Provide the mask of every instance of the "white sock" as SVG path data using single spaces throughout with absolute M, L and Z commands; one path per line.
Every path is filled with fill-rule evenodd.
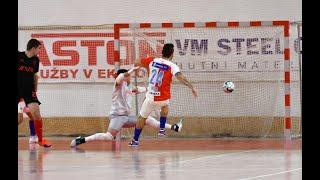
M 166 123 L 165 125 L 165 129 L 171 129 L 172 125 Z M 160 126 L 160 121 L 159 123 L 159 128 Z
M 107 132 L 108 133 L 97 133 L 93 135 L 86 137 L 85 136 L 85 140 L 86 142 L 90 141 L 101 140 L 105 141 L 109 141 L 113 140 L 113 137 L 111 133 Z
M 156 119 L 151 116 L 148 116 L 147 121 L 146 119 L 146 124 L 152 127 L 159 129 L 160 127 L 160 122 L 156 120 Z M 165 125 L 165 129 L 171 129 L 171 125 L 166 123 Z

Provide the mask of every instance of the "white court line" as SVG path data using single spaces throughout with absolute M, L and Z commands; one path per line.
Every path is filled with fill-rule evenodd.
M 236 152 L 230 153 L 216 154 L 214 155 L 204 156 L 196 158 L 186 160 L 178 161 L 173 161 L 162 163 L 153 163 L 149 164 L 139 165 L 139 168 L 153 168 L 165 165 L 176 164 L 177 162 L 177 164 L 189 162 L 205 159 L 210 158 L 218 158 L 227 156 L 232 155 L 245 153 L 257 151 L 259 150 L 247 150 L 245 151 Z M 132 164 L 122 166 L 122 168 L 125 168 L 132 167 L 133 164 L 134 166 L 134 163 Z M 104 167 L 102 166 L 94 166 L 97 167 Z M 152 171 L 152 169 L 149 169 L 149 171 Z M 179 171 L 177 170 L 176 170 L 177 172 Z M 184 169 L 183 171 L 185 171 Z
M 274 176 L 274 175 L 283 174 L 290 172 L 301 170 L 303 168 L 298 168 L 296 169 L 289 170 L 287 171 L 283 171 L 276 173 L 269 174 L 263 175 L 252 177 L 240 179 L 238 180 L 248 180 L 255 179 L 263 177 Z
M 211 171 L 215 170 L 220 171 L 230 171 L 228 170 L 237 171 L 246 171 L 249 169 L 247 168 L 241 168 L 243 169 L 237 168 L 239 169 L 233 168 L 204 168 L 202 169 L 190 169 L 192 170 L 188 169 L 187 171 L 190 172 L 207 171 Z M 163 170 L 161 171 L 172 172 L 184 172 L 187 170 L 183 169 L 165 169 L 167 170 Z M 276 170 L 283 169 L 282 167 L 280 168 L 250 168 L 250 170 L 267 170 L 265 169 L 272 170 Z M 147 170 L 150 171 L 159 171 L 157 170 Z
M 226 153 L 215 155 L 211 155 L 192 159 L 180 161 L 177 162 L 173 161 L 165 163 L 155 164 L 147 164 L 139 166 L 140 168 L 145 167 L 156 167 L 164 165 L 167 165 L 175 163 L 183 163 L 193 161 L 205 159 L 210 158 L 218 158 L 231 155 L 240 154 L 250 152 L 259 151 L 257 150 L 246 150 L 248 151 L 243 151 L 230 153 Z M 126 179 L 132 177 L 130 176 L 126 176 L 122 177 L 122 178 Z M 180 170 L 171 170 L 173 171 L 179 172 L 178 171 Z M 166 170 L 164 171 L 169 172 L 170 170 Z M 152 169 L 147 170 L 150 171 L 152 171 Z M 181 171 L 183 172 L 186 170 Z
M 142 166 L 154 167 L 152 166 L 156 167 L 160 165 L 166 165 L 178 163 L 183 163 L 195 161 L 209 158 L 218 158 L 227 156 L 232 155 L 245 153 L 250 152 L 257 151 L 259 150 L 246 150 L 248 151 L 244 151 L 229 153 L 217 154 L 213 155 L 205 156 L 200 157 L 186 160 L 178 161 L 173 161 L 162 163 L 158 164 L 160 163 L 154 164 L 147 164 L 141 166 L 144 167 Z
M 243 151 L 230 153 L 226 153 L 214 155 L 204 156 L 196 158 L 186 160 L 178 161 L 179 162 L 173 161 L 162 163 L 153 163 L 149 164 L 139 165 L 140 169 L 142 167 L 155 167 L 177 163 L 183 163 L 195 161 L 210 158 L 218 158 L 227 156 L 232 155 L 246 153 L 255 151 L 259 151 L 257 150 L 246 150 L 248 151 Z M 109 168 L 113 165 L 98 165 L 96 166 L 90 166 L 86 167 L 87 169 L 94 168 Z M 83 168 L 85 166 L 81 165 L 72 165 L 74 166 L 63 167 L 64 170 L 69 169 L 79 168 Z M 135 163 L 131 163 L 123 166 L 121 167 L 124 168 L 132 167 Z M 161 152 L 159 153 L 153 153 L 155 154 L 150 153 L 151 157 L 154 155 L 164 154 L 168 152 Z
M 259 150 L 245 150 L 247 151 L 242 151 L 238 152 L 228 153 L 216 154 L 207 156 L 203 156 L 196 158 L 186 160 L 178 161 L 173 161 L 162 163 L 158 164 L 160 163 L 153 163 L 141 165 L 141 167 L 147 167 L 145 166 L 151 167 L 156 166 L 156 167 L 160 165 L 167 165 L 175 163 L 184 163 L 194 161 L 210 158 L 218 158 L 227 156 L 232 155 L 245 153 L 257 151 Z M 153 155 L 158 155 L 167 153 L 169 152 L 161 152 L 163 153 L 157 153 Z M 133 164 L 129 164 L 129 166 L 131 165 Z M 152 154 L 151 157 L 153 156 Z
M 215 155 L 206 156 L 192 159 L 180 161 L 177 163 L 183 163 L 192 161 L 205 159 L 210 158 L 217 158 L 226 156 L 230 155 L 239 154 L 250 152 L 257 151 L 259 150 L 246 150 L 248 151 L 243 151 L 231 153 L 226 153 Z

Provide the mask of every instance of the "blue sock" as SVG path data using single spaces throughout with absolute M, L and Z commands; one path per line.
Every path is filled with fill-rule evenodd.
M 160 119 L 160 129 L 164 129 L 165 128 L 166 120 L 168 118 L 164 117 L 161 116 Z
M 140 134 L 142 130 L 143 129 L 139 129 L 135 128 L 134 133 L 134 140 L 137 141 L 138 141 Z
M 35 136 L 36 134 L 35 130 L 34 121 L 30 119 L 29 122 L 30 136 Z

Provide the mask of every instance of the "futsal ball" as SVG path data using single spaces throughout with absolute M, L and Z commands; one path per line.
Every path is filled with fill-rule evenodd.
M 225 81 L 223 85 L 223 88 L 224 92 L 229 93 L 230 93 L 234 90 L 234 86 L 235 87 L 233 82 L 231 81 Z

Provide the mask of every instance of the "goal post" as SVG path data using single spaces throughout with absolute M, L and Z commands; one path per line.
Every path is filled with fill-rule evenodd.
M 195 22 L 173 23 L 168 22 L 160 23 L 128 23 L 114 24 L 114 61 L 116 70 L 120 68 L 123 60 L 133 62 L 137 58 L 143 58 L 148 56 L 161 57 L 161 48 L 164 43 L 173 43 L 175 47 L 173 62 L 180 66 L 181 70 L 199 90 L 199 99 L 193 99 L 188 89 L 173 80 L 172 93 L 173 98 L 171 101 L 169 117 L 173 122 L 181 117 L 186 119 L 185 136 L 220 136 L 279 137 L 292 138 L 293 120 L 299 124 L 301 119 L 297 117 L 292 118 L 291 81 L 291 71 L 289 37 L 290 21 L 251 21 L 249 22 Z M 226 95 L 222 90 L 222 83 L 227 80 L 233 81 L 235 85 L 235 92 Z M 145 81 L 147 74 L 143 69 L 137 77 L 138 81 Z M 143 97 L 137 97 L 137 106 L 141 105 Z M 300 130 L 298 125 L 293 132 L 299 134 Z

